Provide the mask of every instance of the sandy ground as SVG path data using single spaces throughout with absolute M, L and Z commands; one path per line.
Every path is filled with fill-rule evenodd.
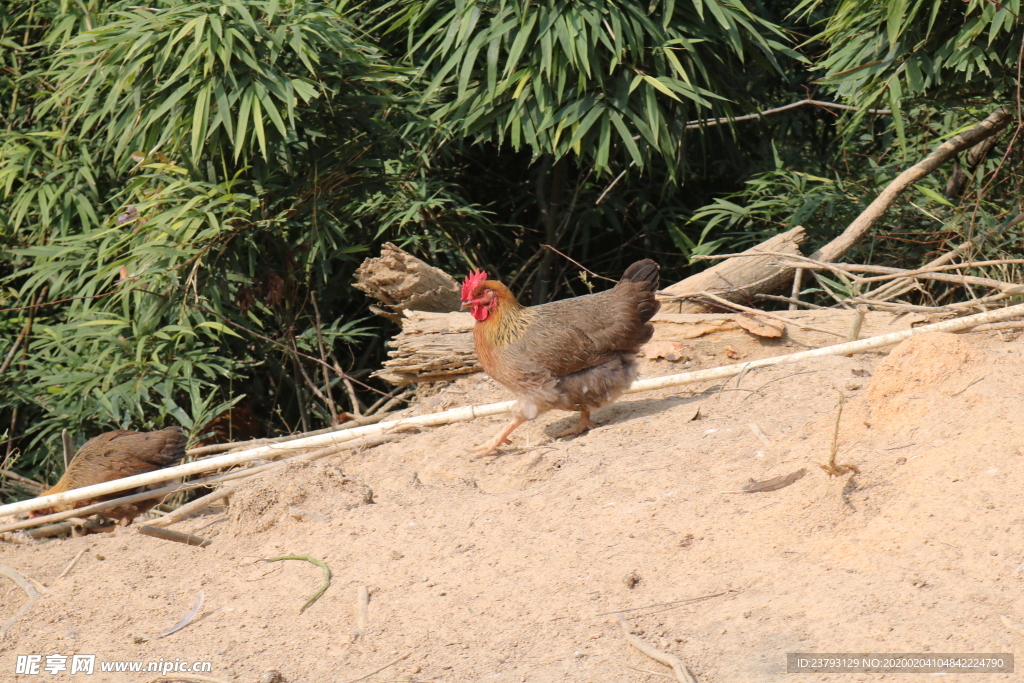
M 853 652 L 1014 653 L 1024 642 L 1024 507 L 1023 339 L 992 334 L 922 334 L 885 353 L 831 358 L 755 371 L 734 380 L 630 396 L 594 415 L 601 427 L 583 436 L 554 442 L 549 436 L 571 425 L 575 416 L 552 412 L 519 429 L 498 457 L 471 460 L 465 449 L 487 439 L 503 422 L 494 418 L 436 428 L 342 457 L 290 468 L 281 476 L 241 488 L 230 504 L 174 525 L 215 541 L 203 550 L 138 535 L 130 528 L 110 534 L 34 543 L 0 542 L 0 561 L 38 583 L 42 595 L 0 639 L 0 680 L 153 681 L 157 675 L 121 673 L 15 675 L 17 654 L 97 654 L 97 661 L 209 660 L 211 678 L 223 681 L 349 682 L 405 656 L 366 681 L 668 681 L 669 669 L 632 648 L 610 612 L 623 609 L 630 629 L 652 646 L 681 658 L 700 682 L 935 681 L 930 674 L 785 674 L 787 652 Z M 508 395 L 481 375 L 459 381 L 419 408 L 423 411 L 508 399 Z M 260 558 L 305 554 L 324 561 L 334 574 L 329 590 L 302 614 L 298 610 L 322 582 L 322 569 L 303 561 L 259 562 Z M 847 396 L 838 434 L 836 460 L 860 471 L 831 478 L 818 466 L 828 460 L 840 390 Z M 734 493 L 749 482 L 788 474 L 804 467 L 808 474 L 787 488 L 754 494 Z M 698 358 L 688 362 L 646 361 L 646 377 L 728 362 Z M 0 576 L 0 623 L 27 601 L 14 583 Z M 201 590 L 205 599 L 194 622 L 164 639 L 143 640 L 171 627 L 192 607 Z M 1010 674 L 950 674 L 942 680 L 1020 681 Z M 361 629 L 357 610 L 359 587 L 369 588 L 370 603 Z M 88 551 L 66 578 L 57 577 L 83 548 Z

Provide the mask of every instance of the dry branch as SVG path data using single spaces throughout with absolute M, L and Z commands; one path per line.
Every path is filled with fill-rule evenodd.
M 283 445 L 271 445 L 227 454 L 152 472 L 0 506 L 0 516 L 16 514 L 64 503 L 73 502 L 167 480 L 236 465 L 269 457 L 279 457 L 295 450 L 338 445 L 363 437 L 380 437 L 413 428 L 444 425 L 480 417 L 501 415 L 509 412 L 514 402 L 507 401 L 481 406 L 469 406 L 300 439 Z M 927 332 L 950 332 L 1024 316 L 1024 303 L 1013 306 L 850 342 L 786 355 L 766 358 L 703 370 L 635 381 L 626 393 L 635 393 L 727 378 L 759 368 L 791 363 L 827 356 L 846 355 L 881 348 Z
M 85 553 L 89 551 L 89 546 L 86 546 L 78 553 L 68 565 L 61 573 L 58 577 L 59 579 L 63 578 L 69 574 L 74 568 L 85 554 Z
M 233 450 L 244 447 L 253 447 L 276 443 L 283 443 L 314 435 L 342 431 L 356 427 L 377 423 L 394 414 L 382 411 L 373 415 L 361 417 L 347 421 L 342 424 L 302 434 L 295 434 L 272 438 L 210 445 L 186 450 L 186 456 L 196 457 Z M 386 396 L 381 400 L 381 404 L 390 397 Z
M 145 525 L 137 527 L 137 533 L 164 540 L 181 543 L 202 548 L 209 546 L 213 541 L 189 534 L 161 528 Z
M 836 273 L 841 273 L 851 278 L 854 283 L 863 284 L 879 281 L 904 278 L 909 279 L 927 279 L 958 284 L 967 284 L 992 288 L 1010 295 L 1024 294 L 1024 286 L 990 278 L 957 274 L 941 273 L 939 269 L 951 269 L 977 267 L 973 264 L 957 264 L 935 268 L 924 268 L 911 270 L 891 267 L 860 264 L 850 264 L 822 262 L 807 258 L 801 258 L 793 263 L 800 263 L 805 270 L 826 270 Z M 856 272 L 878 273 L 883 275 L 866 278 L 855 275 Z M 994 263 L 1005 264 L 1024 260 L 1008 259 Z
M 840 235 L 811 255 L 814 260 L 832 262 L 843 256 L 863 238 L 889 209 L 902 192 L 965 149 L 972 147 L 1003 130 L 1011 122 L 1011 113 L 1005 108 L 1000 108 L 973 128 L 941 144 L 926 158 L 898 175 Z M 768 294 L 794 278 L 793 265 L 763 262 L 758 265 L 761 278 L 752 282 L 742 281 L 732 273 L 741 274 L 745 271 L 742 263 L 731 260 L 719 264 L 707 272 L 718 269 L 731 274 L 720 284 L 709 284 L 696 287 L 686 284 L 692 279 L 702 277 L 703 273 L 678 283 L 665 291 L 671 294 L 681 294 L 693 291 L 713 289 L 730 300 L 733 289 L 740 298 L 744 292 L 747 298 L 757 294 Z M 770 246 L 771 239 L 750 251 L 775 252 L 791 251 Z M 776 237 L 791 234 L 797 228 Z M 796 298 L 796 287 L 790 298 Z
M 402 661 L 409 657 L 413 653 L 411 652 L 405 654 L 377 669 L 357 678 L 349 680 L 345 683 L 358 683 L 369 678 Z
M 113 499 L 74 509 L 56 513 L 18 522 L 14 522 L 0 526 L 0 533 L 36 526 L 55 523 L 74 517 L 85 517 L 122 504 L 126 504 L 163 496 L 176 492 L 183 487 L 178 484 L 174 484 Z M 64 531 L 54 530 L 48 535 L 55 535 Z M 50 507 L 45 505 L 39 507 Z M 70 524 L 67 529 L 71 529 Z
M 48 487 L 34 480 L 30 479 L 10 470 L 0 469 L 0 480 L 6 478 L 11 479 L 32 490 L 40 493 Z
M 181 520 L 193 513 L 197 511 L 205 508 L 219 501 L 227 498 L 234 493 L 234 489 L 230 488 L 222 488 L 183 505 L 177 508 L 172 512 L 159 518 L 150 521 L 149 526 L 165 526 Z
M 116 526 L 115 522 L 103 521 L 93 518 L 83 520 L 79 518 L 72 518 L 66 521 L 33 528 L 26 532 L 29 537 L 35 540 L 68 534 L 81 535 L 92 533 L 111 532 Z
M 859 216 L 836 238 L 810 256 L 818 261 L 834 261 L 845 254 L 862 239 L 873 226 L 888 210 L 902 192 L 935 170 L 942 164 L 960 152 L 1001 131 L 1009 124 L 1012 118 L 1010 110 L 1001 107 L 973 128 L 941 144 L 926 158 L 903 172 L 892 181 Z

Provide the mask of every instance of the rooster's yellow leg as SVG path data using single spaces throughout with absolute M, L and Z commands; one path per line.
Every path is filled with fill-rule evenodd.
M 485 444 L 473 448 L 469 451 L 480 457 L 491 454 L 504 443 L 510 443 L 507 437 L 519 426 L 527 420 L 516 418 L 500 432 L 490 441 Z
M 598 426 L 597 424 L 590 420 L 590 410 L 584 410 L 580 412 L 580 416 L 578 424 L 572 428 L 571 428 L 552 437 L 556 439 L 565 437 L 578 435 Z

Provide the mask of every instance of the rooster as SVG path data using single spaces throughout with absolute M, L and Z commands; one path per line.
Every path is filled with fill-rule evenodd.
M 632 264 L 613 288 L 597 293 L 531 307 L 523 307 L 507 287 L 500 282 L 489 280 L 487 273 L 479 270 L 470 273 L 462 285 L 462 310 L 469 309 L 475 321 L 474 342 L 478 358 L 487 374 L 516 394 L 512 422 L 487 443 L 472 449 L 483 456 L 494 452 L 519 425 L 550 409 L 580 411 L 579 424 L 554 438 L 580 434 L 596 426 L 590 419 L 591 411 L 613 402 L 631 385 L 637 374 L 635 357 L 641 346 L 651 339 L 654 328 L 649 322 L 661 306 L 654 297 L 659 283 L 659 266 L 649 258 Z
M 148 433 L 118 430 L 104 433 L 86 442 L 70 462 L 65 472 L 56 485 L 39 495 L 43 496 L 150 472 L 177 464 L 185 455 L 187 436 L 180 427 L 175 426 Z M 33 511 L 28 515 L 32 518 L 69 510 L 163 486 L 163 483 L 100 496 L 72 503 L 66 503 Z M 119 521 L 122 526 L 130 524 L 134 517 L 147 511 L 159 503 L 161 499 L 149 499 L 121 505 L 101 511 L 103 515 Z

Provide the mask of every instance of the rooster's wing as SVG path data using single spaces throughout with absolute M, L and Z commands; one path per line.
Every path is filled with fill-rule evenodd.
M 600 293 L 558 301 L 527 309 L 526 325 L 522 336 L 503 353 L 504 359 L 513 364 L 524 374 L 540 380 L 542 375 L 560 377 L 603 364 L 622 353 L 634 353 L 653 336 L 653 326 L 646 322 L 650 317 L 639 299 L 654 298 L 634 283 L 621 283 L 617 287 Z

